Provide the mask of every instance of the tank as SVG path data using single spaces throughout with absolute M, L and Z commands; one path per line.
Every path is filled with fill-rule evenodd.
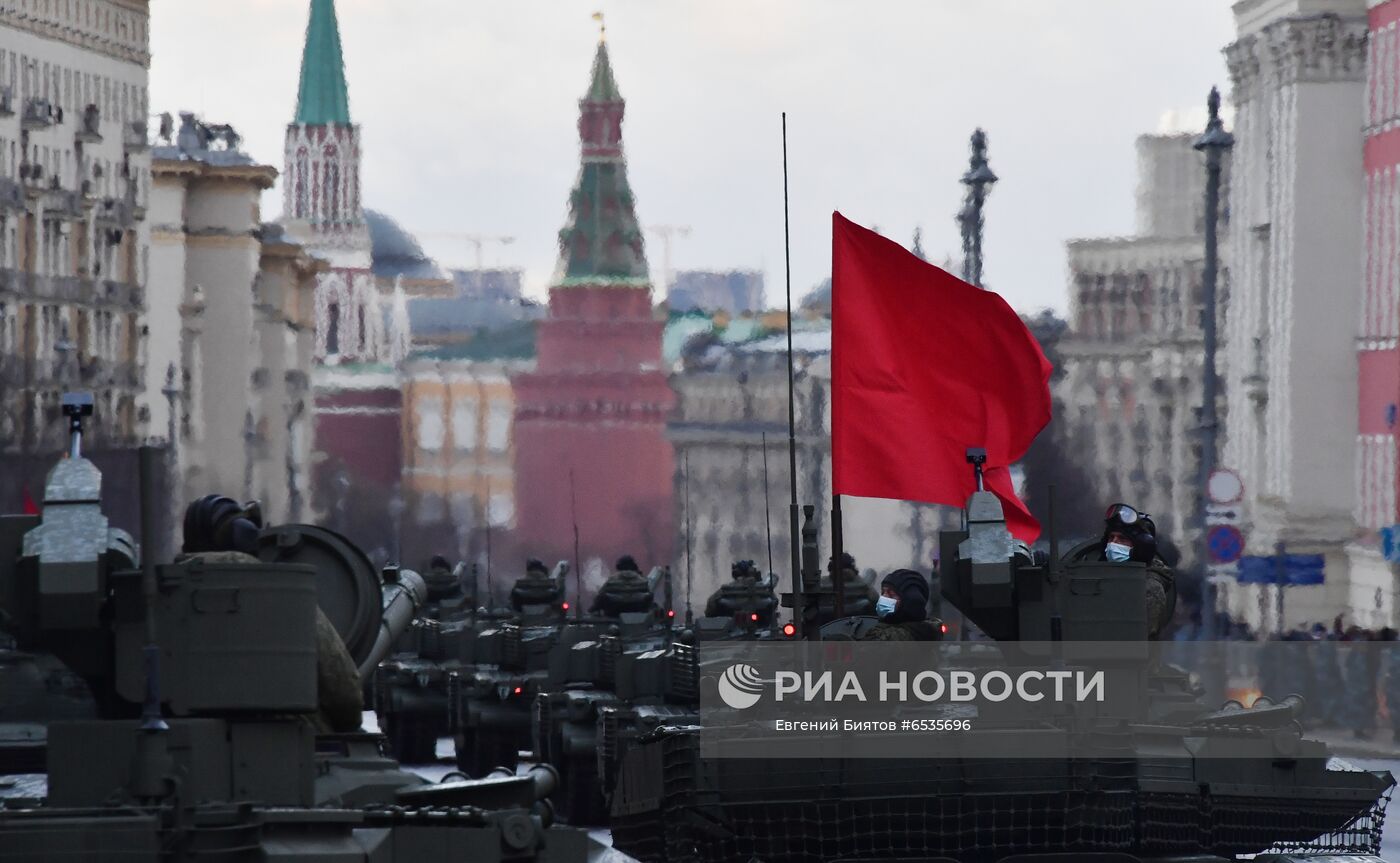
M 92 718 L 95 714 L 95 705 L 85 682 L 50 654 L 19 651 L 10 646 L 0 646 L 0 691 L 5 695 L 0 701 L 0 773 L 41 773 L 45 769 L 46 729 L 49 722 L 67 719 Z
M 481 776 L 498 767 L 514 768 L 519 760 L 519 752 L 530 747 L 530 707 L 547 673 L 550 653 L 596 635 L 596 624 L 566 617 L 570 606 L 564 599 L 564 579 L 569 567 L 561 561 L 550 574 L 528 572 L 512 586 L 511 609 L 499 609 L 485 617 L 470 641 L 471 660 L 446 673 L 448 730 L 452 737 L 457 767 L 468 775 Z
M 0 518 L 0 546 L 16 552 L 0 560 L 0 619 L 21 650 L 47 650 L 88 683 L 94 699 L 96 717 L 49 723 L 45 776 L 0 782 L 0 844 L 6 861 L 188 860 L 269 861 L 398 861 L 446 859 L 585 861 L 600 848 L 582 831 L 556 826 L 546 798 L 557 781 L 548 770 L 431 784 L 383 754 L 382 737 L 362 733 L 318 734 L 318 713 L 326 708 L 327 635 L 351 672 L 363 677 L 389 650 L 416 613 L 424 588 L 417 574 L 393 569 L 356 588 L 353 567 L 336 571 L 329 558 L 300 563 L 292 542 L 281 540 L 267 561 L 242 553 L 187 558 L 164 564 L 142 558 L 130 538 L 109 526 L 101 509 L 101 475 L 80 453 L 81 418 L 91 412 L 91 400 L 66 396 L 63 405 L 72 422 L 72 452 L 49 474 L 41 520 Z M 143 529 L 150 531 L 155 452 L 141 450 Z M 324 608 L 356 611 L 338 618 L 359 636 L 350 652 Z M 323 535 L 303 546 L 323 552 L 344 538 Z M 346 589 L 371 591 L 368 613 L 361 598 L 332 594 Z M 302 526 L 281 535 L 313 535 Z
M 1093 740 L 1095 749 L 1047 758 L 797 758 L 701 759 L 700 730 L 693 725 L 662 726 L 642 736 L 624 758 L 610 808 L 614 847 L 645 861 L 860 861 L 887 859 L 972 863 L 999 861 L 1224 861 L 1251 853 L 1267 860 L 1378 860 L 1380 831 L 1394 780 L 1387 772 L 1358 769 L 1332 756 L 1322 742 L 1304 739 L 1297 723 L 1301 700 L 1261 701 L 1254 707 L 1206 705 L 1184 670 L 1153 659 L 1147 616 L 1146 567 L 1052 556 L 1042 567 L 1017 552 L 996 497 L 978 491 L 966 505 L 967 529 L 941 534 L 942 597 L 994 640 L 947 645 L 971 665 L 999 668 L 1050 644 L 1050 660 L 1067 663 L 1095 654 L 1094 644 L 1113 645 L 1114 655 L 1098 656 L 1138 680 L 1138 695 L 1124 715 L 1086 718 L 1073 712 L 1044 711 L 1035 732 L 1048 740 Z M 972 744 L 1001 745 L 1010 739 L 993 719 L 965 733 Z M 756 726 L 747 742 L 760 752 L 780 740 L 771 729 Z M 1122 644 L 1142 643 L 1143 650 L 1122 650 Z M 835 627 L 848 640 L 854 628 Z
M 429 570 L 438 574 L 427 579 L 428 597 L 412 624 L 395 645 L 392 655 L 378 666 L 371 690 L 371 703 L 393 754 L 407 764 L 425 764 L 435 761 L 437 741 L 451 733 L 448 723 L 448 678 L 472 667 L 475 637 L 493 621 L 474 607 L 474 585 L 465 578 L 465 566 L 459 563 L 455 569 L 445 572 L 445 562 Z
M 664 658 L 673 637 L 669 619 L 649 612 L 623 612 L 616 620 L 602 620 L 591 624 L 591 637 L 570 639 L 550 653 L 548 670 L 540 681 L 527 722 L 537 760 L 552 764 L 562 777 L 556 805 L 569 824 L 592 825 L 606 821 L 606 810 L 599 778 L 599 723 L 602 710 L 624 703 L 632 682 L 640 667 L 656 672 L 664 670 Z M 651 686 L 665 685 L 659 678 Z
M 784 637 L 775 627 L 776 576 L 736 570 L 734 578 L 720 587 L 706 602 L 707 615 L 676 631 L 668 615 L 665 626 L 637 613 L 623 614 L 597 642 L 578 643 L 567 654 L 555 653 L 545 689 L 536 699 L 532 727 L 537 759 L 553 764 L 562 777 L 556 806 L 570 824 L 605 824 L 620 762 L 636 738 L 657 728 L 697 722 L 699 704 L 697 642 L 706 641 Z M 656 575 L 663 584 L 670 580 L 664 570 Z

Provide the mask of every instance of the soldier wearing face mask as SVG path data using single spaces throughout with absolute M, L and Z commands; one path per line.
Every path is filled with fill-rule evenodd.
M 881 621 L 863 636 L 861 640 L 912 641 L 933 641 L 939 639 L 939 623 L 928 617 L 929 582 L 920 573 L 907 569 L 900 569 L 892 572 L 882 580 L 881 593 L 874 608 Z
M 1147 591 L 1147 618 L 1150 638 L 1156 638 L 1169 623 L 1175 608 L 1176 595 L 1174 573 L 1158 553 L 1155 524 L 1149 516 L 1126 504 L 1115 503 L 1106 510 L 1104 534 L 1100 542 L 1088 545 L 1076 557 L 1080 559 L 1094 559 L 1111 562 L 1133 562 L 1145 564 L 1148 570 Z

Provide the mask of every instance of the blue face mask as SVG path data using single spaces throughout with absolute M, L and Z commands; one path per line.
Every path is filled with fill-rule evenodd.
M 895 611 L 899 600 L 890 597 L 882 596 L 877 600 L 876 607 L 876 612 L 879 617 L 883 618 L 888 616 Z
M 1129 560 L 1132 547 L 1118 543 L 1107 543 L 1105 546 L 1105 555 L 1109 561 L 1118 562 L 1124 562 Z

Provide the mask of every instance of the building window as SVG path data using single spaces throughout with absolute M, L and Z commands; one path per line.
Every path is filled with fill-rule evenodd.
M 488 449 L 494 452 L 503 452 L 509 448 L 512 413 L 509 403 L 501 401 L 493 401 L 490 406 L 488 417 L 486 433 L 486 442 Z
M 514 514 L 514 504 L 512 495 L 504 493 L 497 493 L 491 495 L 487 509 L 488 524 L 492 527 L 510 527 Z
M 431 452 L 439 451 L 444 446 L 445 430 L 442 411 L 443 407 L 441 400 L 436 398 L 424 398 L 418 400 L 415 412 L 416 436 L 419 448 Z
M 454 406 L 452 418 L 452 430 L 455 448 L 462 452 L 473 452 L 477 446 L 478 430 L 477 426 L 478 420 L 477 405 L 473 402 L 457 402 Z
M 338 303 L 333 302 L 328 305 L 327 320 L 326 355 L 334 355 L 339 353 L 339 330 L 340 308 Z
M 420 525 L 432 525 L 441 522 L 445 516 L 446 508 L 444 500 L 439 495 L 425 494 L 419 498 L 417 510 L 417 520 Z
M 297 164 L 295 174 L 295 197 L 294 210 L 295 218 L 302 219 L 308 216 L 308 183 L 309 163 L 308 152 L 304 147 L 297 152 Z

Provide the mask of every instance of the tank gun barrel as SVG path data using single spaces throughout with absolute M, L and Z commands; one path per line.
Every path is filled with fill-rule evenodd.
M 358 669 L 361 680 L 368 680 L 378 665 L 392 648 L 395 642 L 409 626 L 427 597 L 426 584 L 419 574 L 410 570 L 389 568 L 385 572 L 385 579 L 382 589 L 382 619 L 377 637 L 367 656 Z
M 533 766 L 527 773 L 517 775 L 503 767 L 482 778 L 443 782 L 435 785 L 413 786 L 398 791 L 395 796 L 400 804 L 432 806 L 477 806 L 489 809 L 530 808 L 536 803 L 546 800 L 559 786 L 559 773 L 547 763 Z

